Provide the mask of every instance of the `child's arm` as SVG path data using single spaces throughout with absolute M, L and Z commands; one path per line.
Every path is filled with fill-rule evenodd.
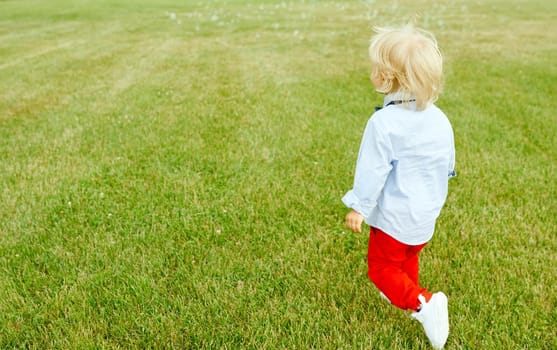
M 392 168 L 393 155 L 392 148 L 390 141 L 382 132 L 377 117 L 373 117 L 368 123 L 366 127 L 360 148 L 355 173 L 353 189 L 347 192 L 342 199 L 345 205 L 352 209 L 346 217 L 346 225 L 355 232 L 361 232 L 361 225 L 364 220 L 370 216 L 377 202 L 377 200 L 384 186 L 388 175 Z
M 455 166 L 456 160 L 456 154 L 454 143 L 454 137 L 453 135 L 453 140 L 450 158 L 449 171 L 449 178 L 457 177 L 456 176 Z

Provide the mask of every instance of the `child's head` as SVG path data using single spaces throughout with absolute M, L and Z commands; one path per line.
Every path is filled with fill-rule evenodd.
M 399 92 L 406 99 L 415 98 L 418 111 L 426 108 L 428 104 L 436 100 L 441 91 L 442 85 L 442 57 L 434 37 L 431 33 L 408 25 L 401 28 L 376 28 L 377 34 L 372 37 L 369 52 L 373 67 L 371 79 L 377 91 L 384 94 Z

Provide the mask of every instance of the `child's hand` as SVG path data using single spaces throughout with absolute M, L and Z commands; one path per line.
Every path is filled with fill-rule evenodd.
M 364 218 L 361 214 L 356 211 L 352 209 L 346 216 L 346 226 L 356 233 L 361 233 L 361 228 Z

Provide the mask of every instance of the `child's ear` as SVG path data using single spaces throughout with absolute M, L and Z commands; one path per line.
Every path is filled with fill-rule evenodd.
M 379 89 L 381 93 L 387 94 L 391 92 L 393 87 L 393 81 L 394 77 L 392 75 L 383 73 L 382 71 L 381 76 L 381 80 L 382 80 L 380 89 Z
M 382 72 L 381 75 L 382 79 L 384 82 L 388 82 L 392 84 L 392 82 L 394 79 L 394 75 L 390 73 L 386 73 Z

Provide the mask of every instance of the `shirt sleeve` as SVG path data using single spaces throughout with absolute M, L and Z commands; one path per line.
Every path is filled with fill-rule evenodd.
M 367 219 L 371 214 L 383 189 L 388 175 L 392 168 L 393 155 L 391 143 L 386 136 L 382 133 L 378 125 L 372 117 L 368 123 L 365 130 L 360 147 L 356 168 L 353 188 L 345 194 L 342 200 L 346 206 L 355 210 Z
M 455 177 L 457 176 L 455 168 L 456 164 L 456 153 L 454 143 L 454 136 L 453 138 L 452 146 L 451 150 L 449 166 L 448 173 L 448 177 L 451 178 Z

